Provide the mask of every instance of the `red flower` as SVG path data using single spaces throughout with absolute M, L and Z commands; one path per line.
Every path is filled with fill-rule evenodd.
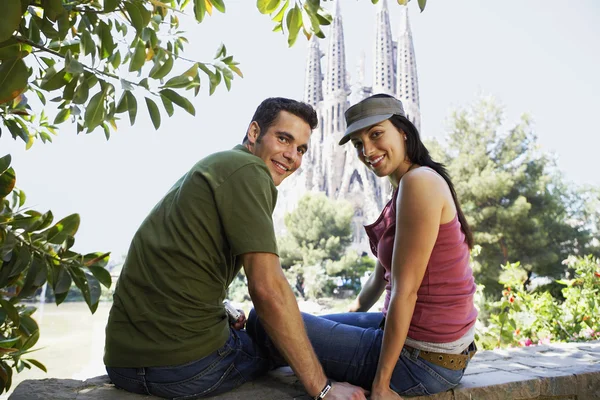
M 514 303 L 515 299 L 514 296 L 511 295 L 508 300 L 509 300 L 510 303 Z
M 600 272 L 595 272 L 594 275 L 599 278 L 600 278 Z

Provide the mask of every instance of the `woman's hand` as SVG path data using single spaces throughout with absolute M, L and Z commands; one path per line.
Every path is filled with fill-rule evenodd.
M 403 398 L 402 397 L 388 387 L 389 388 L 373 389 L 372 389 L 371 393 L 370 400 L 400 400 Z
M 355 299 L 348 307 L 348 312 L 358 312 L 360 308 L 360 304 L 358 300 L 359 299 Z

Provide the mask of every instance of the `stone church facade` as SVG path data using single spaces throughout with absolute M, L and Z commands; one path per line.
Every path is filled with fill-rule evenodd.
M 381 0 L 377 6 L 372 85 L 366 86 L 364 80 L 364 59 L 360 62 L 356 82 L 348 83 L 342 17 L 340 0 L 334 2 L 333 20 L 328 37 L 329 41 L 325 54 L 321 49 L 319 41 L 314 34 L 309 42 L 305 78 L 304 101 L 316 108 L 319 120 L 318 126 L 313 132 L 308 153 L 304 158 L 301 170 L 290 177 L 280 186 L 278 204 L 274 214 L 276 226 L 283 227 L 283 214 L 295 209 L 298 199 L 308 191 L 323 192 L 332 199 L 344 199 L 353 204 L 355 211 L 353 219 L 353 248 L 359 251 L 369 251 L 368 240 L 362 226 L 375 221 L 391 194 L 391 186 L 386 179 L 376 177 L 366 166 L 359 161 L 351 145 L 341 146 L 337 144 L 346 129 L 344 114 L 347 108 L 364 98 L 377 93 L 391 94 L 401 99 L 410 120 L 420 129 L 419 94 L 415 54 L 407 9 L 403 6 L 397 40 L 393 40 L 387 1 Z M 323 55 L 325 59 L 325 68 L 321 68 Z

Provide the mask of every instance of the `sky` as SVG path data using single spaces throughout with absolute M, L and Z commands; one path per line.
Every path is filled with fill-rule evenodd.
M 155 132 L 140 95 L 138 99 L 138 121 L 133 128 L 124 119 L 107 142 L 101 129 L 77 136 L 74 124 L 60 124 L 60 133 L 51 144 L 36 143 L 27 151 L 22 140 L 14 141 L 6 131 L 0 138 L 0 155 L 11 153 L 17 176 L 17 186 L 26 192 L 29 207 L 41 211 L 52 210 L 56 221 L 72 213 L 79 213 L 82 219 L 74 249 L 79 252 L 112 251 L 116 260 L 125 254 L 134 232 L 150 210 L 176 180 L 201 158 L 213 152 L 228 149 L 241 142 L 256 106 L 266 97 L 279 96 L 302 99 L 307 49 L 307 40 L 301 35 L 294 47 L 288 48 L 285 35 L 271 32 L 273 25 L 269 18 L 257 12 L 255 0 L 228 0 L 226 14 L 215 13 L 201 24 L 194 24 L 191 6 L 180 19 L 190 42 L 182 56 L 193 60 L 210 61 L 221 41 L 239 63 L 245 77 L 234 79 L 230 93 L 222 86 L 209 98 L 207 83 L 193 102 L 196 108 L 195 118 L 178 108 L 169 120 L 164 113 L 161 128 Z M 541 150 L 555 155 L 559 168 L 570 183 L 600 185 L 596 164 L 600 133 L 596 117 L 600 109 L 600 3 L 596 0 L 561 1 L 555 0 L 507 0 L 500 2 L 469 0 L 429 1 L 425 12 L 420 13 L 415 0 L 408 4 L 417 62 L 423 137 L 443 140 L 447 133 L 447 122 L 452 110 L 470 105 L 482 96 L 493 96 L 506 109 L 506 126 L 514 125 L 522 113 L 528 113 L 533 119 Z M 355 78 L 359 59 L 366 54 L 366 83 L 371 84 L 376 7 L 367 0 L 340 0 L 344 27 L 347 69 L 351 80 Z M 400 7 L 395 0 L 388 0 L 394 39 L 399 28 Z M 326 40 L 320 47 L 326 49 Z

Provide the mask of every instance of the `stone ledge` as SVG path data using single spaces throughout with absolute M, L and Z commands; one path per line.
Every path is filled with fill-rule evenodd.
M 559 343 L 551 345 L 481 352 L 477 354 L 469 366 L 459 386 L 450 391 L 427 397 L 412 397 L 416 400 L 496 400 L 519 399 L 558 400 L 593 400 L 600 399 L 600 341 L 581 343 Z M 8 400 L 117 400 L 156 399 L 155 397 L 136 395 L 119 390 L 109 383 L 107 376 L 101 376 L 83 381 L 60 379 L 28 380 L 18 385 Z M 253 399 L 270 400 L 309 399 L 294 377 L 270 375 L 249 383 L 229 393 L 214 398 L 225 400 L 248 400 Z

